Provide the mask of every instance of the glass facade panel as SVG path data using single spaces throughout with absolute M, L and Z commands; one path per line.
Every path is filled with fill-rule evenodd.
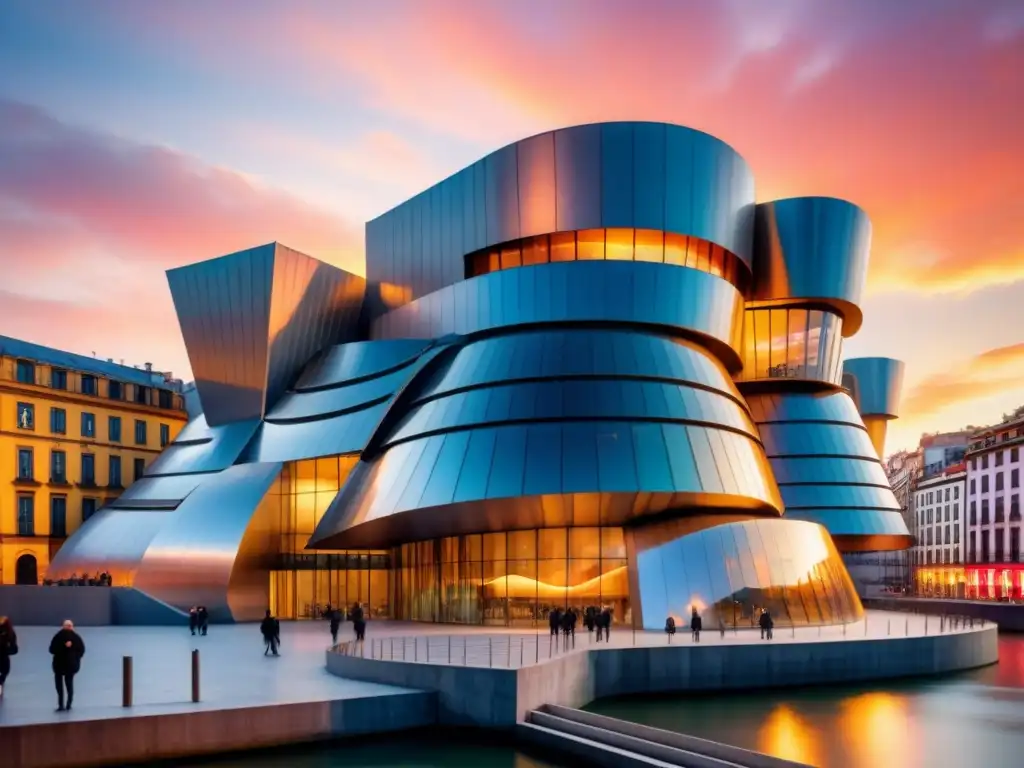
M 743 345 L 744 367 L 739 380 L 753 380 L 769 378 L 792 378 L 820 380 L 838 384 L 841 371 L 841 347 L 842 319 L 832 314 L 816 310 L 756 308 L 745 311 Z

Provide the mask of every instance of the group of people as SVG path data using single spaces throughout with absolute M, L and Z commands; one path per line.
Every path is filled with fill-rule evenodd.
M 43 586 L 103 586 L 108 587 L 112 586 L 112 577 L 110 573 L 104 571 L 91 576 L 73 574 L 69 577 L 57 580 L 43 579 Z
M 607 607 L 588 606 L 584 609 L 582 621 L 588 632 L 592 632 L 596 629 L 598 643 L 603 639 L 607 642 L 610 638 L 610 631 L 613 615 L 611 608 Z M 548 618 L 551 637 L 558 637 L 560 633 L 567 640 L 571 639 L 574 645 L 575 635 L 575 630 L 579 617 L 574 608 L 570 607 L 563 611 L 556 607 L 550 611 Z
M 208 609 L 204 606 L 192 606 L 189 610 L 189 626 L 191 635 L 199 634 L 203 636 L 207 635 L 209 616 Z
M 691 607 L 691 618 L 690 622 L 691 636 L 693 642 L 700 642 L 700 633 L 702 630 L 702 619 L 696 607 Z M 675 635 L 677 629 L 674 616 L 667 616 L 665 627 L 665 632 L 670 636 Z
M 364 609 L 359 603 L 354 603 L 348 612 L 348 620 L 352 621 L 356 642 L 365 640 L 366 621 Z M 332 609 L 329 604 L 323 616 L 329 620 L 329 626 L 333 645 L 337 645 L 340 626 L 345 619 L 345 613 L 339 609 Z
M 85 643 L 75 630 L 72 620 L 65 620 L 61 628 L 52 638 L 49 647 L 49 652 L 52 657 L 52 668 L 58 700 L 57 712 L 68 711 L 72 708 L 74 693 L 74 676 L 79 672 L 82 658 L 85 654 Z M 11 670 L 11 657 L 17 655 L 19 650 L 16 632 L 10 619 L 5 616 L 0 616 L 0 698 L 3 694 L 3 687 Z

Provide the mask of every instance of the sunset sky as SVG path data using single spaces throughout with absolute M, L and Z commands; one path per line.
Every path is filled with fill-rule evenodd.
M 837 195 L 863 206 L 874 222 L 874 235 L 863 330 L 846 344 L 846 356 L 883 355 L 907 361 L 903 417 L 890 428 L 888 450 L 915 446 L 921 433 L 995 421 L 1024 400 L 1024 1 L 1017 0 L 701 0 L 450 0 L 139 2 L 128 0 L 6 0 L 0 20 L 0 334 L 132 364 L 147 362 L 189 378 L 163 270 L 273 240 L 362 274 L 364 222 L 503 144 L 545 130 L 590 121 L 628 119 L 676 122 L 715 134 L 737 149 L 753 167 L 759 200 L 798 195 Z

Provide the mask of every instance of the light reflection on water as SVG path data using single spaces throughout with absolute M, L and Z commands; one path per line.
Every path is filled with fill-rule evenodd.
M 1024 766 L 1024 636 L 1001 636 L 999 665 L 953 676 L 855 687 L 802 689 L 723 695 L 696 693 L 678 697 L 610 700 L 594 703 L 588 710 L 708 738 L 824 768 L 927 768 L 975 765 L 995 768 Z

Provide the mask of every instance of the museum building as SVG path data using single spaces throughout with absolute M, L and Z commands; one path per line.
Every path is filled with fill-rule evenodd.
M 842 362 L 842 342 L 862 324 L 860 302 L 870 247 L 870 222 L 860 207 L 836 198 L 807 197 L 756 203 L 752 173 L 737 152 L 714 137 L 685 127 L 655 123 L 603 123 L 551 131 L 504 147 L 366 224 L 366 279 L 274 243 L 168 271 L 169 284 L 203 408 L 137 483 L 91 518 L 56 554 L 50 574 L 108 570 L 118 583 L 178 609 L 203 602 L 219 620 L 252 620 L 268 607 L 283 618 L 312 617 L 329 605 L 365 604 L 371 617 L 520 626 L 544 624 L 552 607 L 610 606 L 618 623 L 655 629 L 698 608 L 707 627 L 749 626 L 766 607 L 779 625 L 852 622 L 863 612 L 842 555 L 906 550 L 911 540 L 879 458 L 885 420 L 895 416 L 902 369 L 895 361 Z

